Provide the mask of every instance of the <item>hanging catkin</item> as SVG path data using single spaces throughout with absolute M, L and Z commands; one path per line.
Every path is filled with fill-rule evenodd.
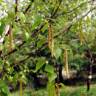
M 20 96 L 23 96 L 23 89 L 22 80 L 20 80 Z
M 9 30 L 9 51 L 12 51 L 13 47 L 13 35 L 11 27 Z
M 55 96 L 60 96 L 60 91 L 59 84 L 56 83 L 55 88 Z
M 68 61 L 68 50 L 66 48 L 64 51 L 64 63 L 66 75 L 69 79 L 69 74 Z
M 54 46 L 53 33 L 52 26 L 49 22 L 48 25 L 48 46 L 51 51 L 52 58 L 53 56 L 54 51 L 53 53 L 54 50 Z
M 18 11 L 18 0 L 15 0 L 16 7 L 15 8 L 15 13 L 19 12 Z
M 82 19 L 79 23 L 78 21 L 79 26 L 78 24 L 79 28 L 80 31 L 79 34 L 80 45 L 82 45 L 84 40 L 83 35 L 83 34 L 82 30 L 83 32 L 82 27 Z
M 52 37 L 52 31 L 51 24 L 48 24 L 48 46 L 51 50 Z

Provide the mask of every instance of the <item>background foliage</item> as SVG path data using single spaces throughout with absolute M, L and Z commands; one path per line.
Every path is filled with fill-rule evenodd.
M 96 36 L 96 19 L 95 15 L 96 13 L 95 8 L 96 10 L 95 0 L 0 0 L 0 58 L 0 76 L 1 80 L 5 81 L 8 85 L 13 84 L 11 85 L 15 87 L 21 79 L 26 85 L 28 81 L 29 83 L 29 77 L 33 80 L 30 76 L 34 76 L 31 74 L 45 74 L 49 77 L 48 84 L 49 88 L 51 86 L 54 90 L 54 81 L 57 76 L 55 70 L 54 63 L 58 62 L 64 66 L 64 61 L 63 54 L 65 49 L 69 50 L 68 51 L 68 60 L 70 68 L 71 69 L 79 70 L 83 68 L 89 61 L 85 58 L 85 50 L 90 49 L 94 54 L 96 50 L 96 46 L 95 44 Z M 53 56 L 54 58 L 51 57 L 51 51 L 49 47 L 48 49 L 48 39 L 49 25 L 50 23 L 52 27 L 54 44 L 53 51 Z M 6 26 L 10 26 L 10 30 L 11 30 L 8 34 L 4 34 L 6 33 Z M 6 88 L 4 87 L 7 91 L 7 86 Z

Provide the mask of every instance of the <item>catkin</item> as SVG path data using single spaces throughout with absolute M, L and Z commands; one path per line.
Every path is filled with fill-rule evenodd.
M 66 48 L 64 51 L 64 65 L 66 73 L 66 75 L 69 79 L 69 74 L 68 61 L 68 50 Z
M 12 51 L 13 47 L 13 35 L 11 27 L 9 30 L 9 51 Z
M 60 96 L 60 91 L 59 84 L 56 83 L 55 88 L 55 96 Z
M 53 58 L 54 50 L 54 46 L 53 33 L 52 26 L 49 22 L 48 25 L 48 46 L 51 51 L 51 54 Z
M 82 28 L 83 30 L 82 25 L 83 24 L 82 19 L 79 23 L 78 21 L 79 27 L 79 31 L 80 29 L 79 35 L 80 45 L 82 45 L 84 41 L 84 35 L 82 31 L 83 31 Z

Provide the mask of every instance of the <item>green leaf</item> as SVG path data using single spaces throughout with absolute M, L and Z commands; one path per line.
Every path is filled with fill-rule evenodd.
M 9 92 L 9 89 L 6 83 L 2 80 L 0 80 L 0 94 L 6 94 L 3 96 L 8 96 Z
M 48 65 L 45 66 L 45 71 L 52 74 L 53 72 L 54 74 L 54 67 L 48 64 Z
M 24 12 L 21 12 L 18 14 L 21 21 L 21 22 L 25 22 L 26 20 L 26 16 L 22 13 Z
M 34 22 L 32 26 L 32 30 L 33 30 L 41 23 L 42 19 L 42 17 L 41 16 L 37 16 L 35 17 L 34 15 L 34 18 L 33 22 Z
M 58 48 L 54 49 L 54 54 L 57 59 L 61 56 L 62 51 L 61 48 L 56 47 Z
M 48 96 L 55 96 L 55 83 L 53 82 L 48 82 L 47 88 L 48 92 Z
M 40 35 L 39 36 L 40 39 L 37 43 L 37 47 L 39 48 L 45 43 L 46 39 L 44 36 Z
M 49 82 L 52 82 L 56 79 L 57 75 L 54 71 L 55 71 L 53 66 L 48 64 L 45 66 L 45 70 L 48 74 Z
M 36 66 L 36 68 L 35 72 L 36 72 L 44 65 L 46 61 L 45 58 L 41 57 L 43 58 L 38 58 Z
M 51 73 L 53 74 L 48 74 L 49 82 L 52 82 L 56 79 L 57 75 L 56 73 Z
M 30 34 L 27 32 L 25 32 L 25 40 L 28 40 L 30 38 Z
M 4 30 L 5 26 L 5 24 L 4 23 L 0 22 L 0 34 L 1 36 Z
M 44 39 L 40 39 L 42 40 L 38 41 L 37 46 L 39 48 L 44 44 L 45 40 Z

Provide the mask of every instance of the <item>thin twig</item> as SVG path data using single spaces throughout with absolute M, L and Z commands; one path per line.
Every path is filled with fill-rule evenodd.
M 25 15 L 31 7 L 32 6 L 32 2 L 30 2 L 30 3 L 27 7 L 24 12 Z
M 16 15 L 18 11 L 18 0 L 15 0 L 15 6 L 16 4 L 15 10 Z

